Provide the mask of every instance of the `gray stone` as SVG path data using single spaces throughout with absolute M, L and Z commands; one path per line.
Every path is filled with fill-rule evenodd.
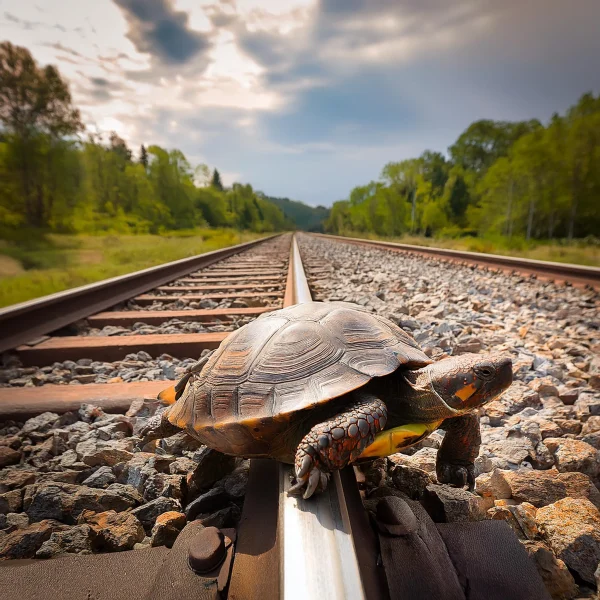
M 239 499 L 244 497 L 247 485 L 249 472 L 249 461 L 245 461 L 242 465 L 238 466 L 234 471 L 216 483 L 214 487 L 223 489 L 230 499 Z
M 45 433 L 54 427 L 55 423 L 59 420 L 59 415 L 51 412 L 45 412 L 37 416 L 29 419 L 25 422 L 21 431 L 21 435 L 25 436 L 33 432 Z
M 7 446 L 0 446 L 0 469 L 3 469 L 4 467 L 17 464 L 21 458 L 21 452 L 13 449 Z
M 541 542 L 527 540 L 522 542 L 530 557 L 534 562 L 538 571 L 545 585 L 553 600 L 570 600 L 578 595 L 578 587 L 572 575 L 563 561 L 555 557 L 549 548 Z
M 567 472 L 561 473 L 552 469 L 547 471 L 532 470 L 506 471 L 498 472 L 498 476 L 504 483 L 508 490 L 508 494 L 494 495 L 494 499 L 505 498 L 512 498 L 519 502 L 529 502 L 538 508 L 551 504 L 565 497 L 578 498 L 584 498 L 589 500 L 600 510 L 600 493 L 594 484 L 587 475 L 577 472 Z M 482 493 L 477 489 L 477 493 Z
M 103 490 L 82 486 L 60 483 L 48 483 L 44 484 L 34 484 L 25 488 L 25 494 L 23 508 L 33 522 L 45 519 L 55 519 L 67 523 L 75 523 L 80 513 L 84 510 L 90 510 L 98 512 L 109 510 L 123 511 L 132 506 L 133 502 L 110 490 Z
M 55 555 L 71 553 L 80 554 L 92 554 L 92 545 L 91 530 L 88 525 L 76 525 L 65 530 L 52 533 L 49 539 L 43 543 L 39 550 L 35 554 L 36 558 L 50 558 Z
M 147 478 L 144 485 L 144 496 L 145 500 L 152 500 L 162 496 L 170 497 L 175 499 L 182 500 L 186 494 L 187 488 L 186 480 L 184 476 L 175 474 L 174 475 L 157 472 Z
M 198 463 L 193 472 L 188 477 L 188 483 L 189 493 L 192 497 L 198 493 L 210 487 L 220 479 L 234 470 L 236 465 L 236 459 L 232 457 L 208 448 L 204 448 L 194 455 L 194 460 Z
M 38 523 L 35 523 L 24 529 L 18 529 L 7 535 L 0 538 L 0 558 L 20 559 L 23 558 L 33 558 L 38 550 L 45 541 L 49 539 L 53 531 L 61 526 L 54 521 L 44 520 Z
M 405 465 L 396 465 L 391 472 L 391 476 L 394 487 L 403 492 L 410 498 L 416 500 L 420 500 L 424 495 L 428 485 L 433 483 L 429 473 L 416 467 Z
M 0 472 L 0 494 L 11 490 L 16 489 L 35 482 L 36 476 L 36 472 L 31 470 L 11 469 L 2 469 Z
M 138 504 L 143 504 L 144 502 L 143 496 L 137 491 L 137 489 L 130 485 L 118 483 L 112 483 L 107 487 L 107 491 L 115 493 L 124 498 L 133 505 Z
M 82 462 L 90 466 L 104 465 L 113 466 L 121 462 L 128 462 L 133 456 L 132 452 L 111 447 L 101 448 L 96 449 L 90 452 L 86 452 L 82 454 L 79 453 L 79 448 L 81 445 L 80 443 L 77 448 L 78 454 L 80 454 Z
M 7 526 L 16 529 L 23 529 L 28 527 L 30 523 L 28 516 L 24 513 L 9 513 L 5 515 L 6 521 Z
M 578 471 L 584 473 L 593 479 L 600 473 L 600 458 L 598 450 L 585 442 L 573 439 L 563 438 L 547 438 L 544 442 L 547 448 L 553 453 L 556 463 L 557 470 L 561 472 L 574 471 Z
M 181 506 L 180 502 L 174 499 L 160 496 L 160 497 L 132 510 L 131 513 L 139 519 L 146 529 L 151 529 L 154 524 L 157 517 L 163 513 L 173 511 L 181 512 Z
M 111 467 L 107 466 L 101 466 L 95 472 L 82 482 L 82 484 L 93 488 L 105 488 L 116 481 L 116 477 L 112 471 Z
M 485 519 L 485 505 L 482 498 L 474 494 L 463 489 L 442 485 L 428 485 L 423 500 L 423 504 L 429 513 L 436 522 L 459 522 L 481 520 Z
M 22 507 L 23 491 L 22 489 L 15 489 L 10 491 L 0 494 L 0 514 L 5 514 L 9 513 L 20 512 Z
M 215 527 L 220 529 L 230 527 L 236 527 L 241 516 L 241 512 L 238 506 L 233 504 L 212 514 L 198 517 L 198 519 L 204 527 Z
M 196 463 L 190 459 L 186 457 L 178 457 L 174 462 L 169 465 L 169 472 L 172 474 L 186 474 L 196 468 Z
M 229 499 L 227 494 L 223 488 L 213 488 L 200 496 L 186 506 L 185 515 L 188 521 L 191 521 L 195 519 L 200 515 L 205 515 L 225 507 L 227 504 Z

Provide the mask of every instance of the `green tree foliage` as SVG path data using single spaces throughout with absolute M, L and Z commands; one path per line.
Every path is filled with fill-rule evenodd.
M 380 181 L 356 187 L 347 200 L 335 203 L 325 224 L 326 230 L 336 233 L 360 232 L 394 236 L 410 233 L 429 235 L 471 233 L 517 236 L 527 239 L 586 237 L 599 234 L 600 225 L 600 96 L 586 94 L 562 116 L 556 114 L 546 126 L 535 120 L 514 123 L 483 120 L 471 124 L 449 149 L 449 161 L 440 153 L 427 151 L 418 158 L 388 163 L 382 170 Z
M 78 110 L 73 107 L 68 86 L 54 66 L 39 67 L 27 49 L 5 42 L 0 45 L 0 233 L 6 234 L 8 230 L 26 227 L 58 232 L 97 231 L 155 233 L 165 230 L 190 228 L 201 226 L 235 227 L 263 232 L 278 231 L 291 226 L 279 208 L 254 192 L 251 186 L 237 184 L 230 190 L 224 188 L 216 168 L 211 181 L 208 167 L 203 165 L 193 168 L 181 151 L 141 145 L 138 161 L 133 160 L 132 152 L 125 141 L 114 131 L 107 136 L 93 135 L 82 141 L 78 135 L 82 128 Z
M 219 171 L 215 168 L 213 174 L 211 182 L 211 186 L 216 189 L 220 191 L 223 191 L 223 186 L 220 175 Z
M 140 148 L 140 150 L 139 163 L 143 165 L 145 169 L 148 167 L 148 154 L 146 149 L 144 145 L 142 144 Z

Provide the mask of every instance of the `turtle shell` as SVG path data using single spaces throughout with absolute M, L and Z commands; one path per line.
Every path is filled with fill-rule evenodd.
M 420 349 L 412 337 L 390 321 L 353 304 L 341 302 L 322 303 L 311 302 L 268 313 L 235 331 L 223 342 L 198 375 L 191 378 L 179 401 L 169 409 L 168 421 L 179 427 L 198 432 L 206 428 L 220 427 L 227 423 L 241 423 L 269 419 L 289 420 L 291 413 L 325 403 L 364 385 L 373 378 L 388 375 L 400 367 L 419 368 L 433 362 Z

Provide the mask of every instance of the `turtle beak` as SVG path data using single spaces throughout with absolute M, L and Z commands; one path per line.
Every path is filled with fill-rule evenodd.
M 511 385 L 513 381 L 513 377 L 512 360 L 507 357 L 502 357 L 498 362 L 498 379 L 499 393 L 505 390 Z

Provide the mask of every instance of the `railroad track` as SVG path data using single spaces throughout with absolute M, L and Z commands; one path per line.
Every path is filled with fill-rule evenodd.
M 297 245 L 290 234 L 190 259 L 184 264 L 165 265 L 140 275 L 134 274 L 0 311 L 0 324 L 8 334 L 1 345 L 11 359 L 19 360 L 36 385 L 8 379 L 7 387 L 0 388 L 0 419 L 24 419 L 43 412 L 75 411 L 84 403 L 100 407 L 107 412 L 125 412 L 134 401 L 153 397 L 174 381 L 164 380 L 97 383 L 94 368 L 111 360 L 121 366 L 138 362 L 140 352 L 153 359 L 166 354 L 172 357 L 197 359 L 202 351 L 216 348 L 232 330 L 267 311 L 312 300 Z M 357 599 L 384 597 L 376 566 L 375 540 L 362 505 L 353 469 L 335 474 L 327 492 L 310 502 L 287 495 L 291 479 L 291 467 L 266 460 L 253 460 L 239 529 L 228 597 L 234 599 L 282 597 L 287 599 L 317 597 Z M 200 323 L 203 328 L 220 330 L 195 333 L 136 333 L 135 324 L 159 326 L 174 320 L 179 324 Z M 34 378 L 50 371 L 57 362 L 74 365 L 69 386 L 42 382 Z M 100 335 L 121 328 L 122 335 Z M 120 303 L 108 311 L 111 297 Z M 83 590 L 85 577 L 80 575 Z
M 0 310 L 0 351 L 6 351 L 5 360 L 23 366 L 0 371 L 4 387 L 0 387 L 0 414 L 6 418 L 27 418 L 45 410 L 60 412 L 75 410 L 85 401 L 111 411 L 125 411 L 134 398 L 153 396 L 185 369 L 177 366 L 183 358 L 189 362 L 198 358 L 202 351 L 216 348 L 231 331 L 263 313 L 281 307 L 285 290 L 291 238 L 289 234 L 223 249 L 53 295 Z M 155 372 L 148 378 L 145 367 L 151 359 L 160 372 L 157 359 L 161 356 L 174 367 L 162 369 L 172 377 L 165 377 Z M 133 369 L 128 381 L 103 375 L 97 371 L 109 372 Z
M 426 259 L 446 261 L 501 272 L 516 273 L 546 281 L 596 289 L 600 289 L 600 268 L 571 264 L 519 258 L 508 256 L 454 250 L 358 238 L 320 234 L 310 234 L 326 239 L 341 241 L 357 245 L 380 248 L 392 251 L 405 253 L 410 256 L 418 256 Z
M 217 347 L 230 332 L 266 311 L 312 300 L 297 243 L 291 235 L 283 235 L 188 259 L 0 311 L 0 325 L 5 333 L 1 348 L 8 351 L 8 368 L 1 372 L 0 418 L 20 420 L 47 411 L 61 413 L 77 410 L 83 402 L 101 407 L 107 412 L 125 412 L 132 403 L 156 396 L 157 392 L 172 384 L 202 352 Z M 187 569 L 188 552 L 192 555 L 193 536 L 202 534 L 202 527 L 189 522 L 171 550 L 161 547 L 115 555 L 71 556 L 58 560 L 0 569 L 0 581 L 11 582 L 11 598 L 22 600 L 36 597 L 39 579 L 47 580 L 51 588 L 62 589 L 64 571 L 71 579 L 59 598 L 78 598 L 81 591 L 104 598 L 222 598 L 224 593 L 230 599 L 274 598 L 389 599 L 388 586 L 393 577 L 381 567 L 381 539 L 368 521 L 357 482 L 363 475 L 350 467 L 334 474 L 326 492 L 308 501 L 287 495 L 292 468 L 267 460 L 251 460 L 241 519 L 235 531 L 227 530 L 235 544 L 230 547 L 218 574 L 199 578 Z M 431 256 L 430 249 L 389 248 L 387 243 L 342 239 L 354 243 Z M 314 255 L 307 266 L 316 280 L 332 266 Z M 130 374 L 116 379 L 109 368 L 113 363 Z M 146 362 L 155 370 L 161 363 L 169 363 L 158 376 L 147 372 Z M 490 532 L 491 539 L 501 533 L 496 522 Z M 18 368 L 9 364 L 16 358 L 25 366 Z M 97 571 L 111 574 L 98 582 Z M 63 378 L 63 384 L 51 383 L 54 377 Z

